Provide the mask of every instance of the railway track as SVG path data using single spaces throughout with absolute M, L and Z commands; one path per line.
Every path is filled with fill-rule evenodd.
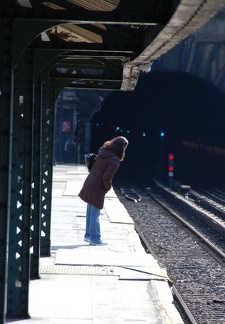
M 136 229 L 140 236 L 147 251 L 154 255 L 160 264 L 166 267 L 169 275 L 174 284 L 173 289 L 175 299 L 178 303 L 184 317 L 185 323 L 218 323 L 216 324 L 225 323 L 225 276 L 224 271 L 225 251 L 223 230 L 218 231 L 218 223 L 216 227 L 211 226 L 215 220 L 210 222 L 203 222 L 203 214 L 208 212 L 193 206 L 194 202 L 185 203 L 185 199 L 178 199 L 177 194 L 171 193 L 173 198 L 169 197 L 168 191 L 165 197 L 162 188 L 156 192 L 148 188 L 148 193 L 142 192 L 142 198 L 138 204 L 134 204 L 131 200 L 126 199 L 126 195 L 117 192 L 118 196 L 127 209 L 134 221 Z M 139 190 L 134 190 L 141 195 Z M 197 218 L 200 213 L 202 218 Z
M 224 244 L 225 236 L 225 211 L 224 207 L 206 196 L 199 195 L 196 191 L 190 190 L 190 195 L 184 197 L 180 194 L 162 186 L 158 186 L 158 190 L 162 193 L 162 195 L 167 197 L 169 200 L 163 202 L 163 197 L 161 197 L 161 202 L 164 207 L 168 206 L 169 211 L 172 206 L 170 202 L 174 202 L 174 206 L 180 206 L 179 213 L 184 221 L 186 221 L 185 226 L 193 226 L 202 237 L 201 241 L 204 241 L 204 238 L 212 243 L 225 253 L 225 248 Z M 182 210 L 189 212 L 187 218 L 185 213 L 182 213 Z M 196 194 L 193 197 L 193 191 Z
M 200 206 L 204 209 L 218 216 L 222 219 L 225 220 L 225 201 L 219 197 L 218 197 L 214 194 L 211 193 L 211 192 L 200 189 L 200 192 L 195 190 L 190 190 L 190 197 L 194 200 L 196 204 Z
M 120 187 L 120 190 L 123 195 L 128 199 L 136 203 L 141 201 L 142 198 L 140 194 L 136 193 L 138 192 L 132 188 L 124 187 Z

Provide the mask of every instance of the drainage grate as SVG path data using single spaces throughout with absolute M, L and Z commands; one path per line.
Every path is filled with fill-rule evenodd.
M 58 274 L 79 275 L 105 275 L 110 276 L 117 275 L 118 277 L 118 271 L 114 271 L 116 270 L 110 266 L 91 266 L 81 265 L 71 266 L 59 265 L 43 266 L 44 265 L 40 266 L 40 274 Z

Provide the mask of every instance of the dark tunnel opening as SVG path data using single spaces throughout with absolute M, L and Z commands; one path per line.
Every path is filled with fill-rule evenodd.
M 208 147 L 225 148 L 225 138 L 224 134 L 225 124 L 225 96 L 218 88 L 206 81 L 190 74 L 178 72 L 166 72 L 154 71 L 149 74 L 145 74 L 141 75 L 136 89 L 132 92 L 112 92 L 104 101 L 100 112 L 96 114 L 92 122 L 92 138 L 91 149 L 95 152 L 104 141 L 113 137 L 120 135 L 127 137 L 130 143 L 127 152 L 125 165 L 136 172 L 137 168 L 141 170 L 146 170 L 151 174 L 155 174 L 163 158 L 163 178 L 165 178 L 167 171 L 166 167 L 168 154 L 173 152 L 175 156 L 175 176 L 177 170 L 177 176 L 184 165 L 194 172 L 198 172 L 197 164 L 203 163 L 196 154 L 190 153 L 191 161 L 188 161 L 187 143 L 196 143 Z M 202 158 L 206 167 L 208 162 L 204 160 L 210 158 L 205 155 Z M 224 177 L 223 165 L 219 175 Z M 213 174 L 214 165 L 211 165 L 211 173 Z M 163 131 L 164 137 L 160 136 Z

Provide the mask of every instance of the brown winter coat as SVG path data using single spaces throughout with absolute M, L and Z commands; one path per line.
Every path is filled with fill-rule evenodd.
M 120 164 L 120 158 L 110 151 L 105 148 L 100 148 L 94 164 L 89 174 L 86 179 L 80 192 L 78 196 L 84 201 L 94 206 L 99 209 L 103 208 L 105 194 L 111 189 L 112 184 L 112 180 L 114 175 L 118 169 Z

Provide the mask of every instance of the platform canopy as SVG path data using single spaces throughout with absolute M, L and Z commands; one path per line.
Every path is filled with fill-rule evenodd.
M 13 19 L 15 23 L 15 39 L 18 51 L 14 55 L 14 62 L 27 47 L 35 49 L 41 63 L 36 69 L 46 69 L 45 76 L 49 78 L 59 79 L 60 86 L 83 89 L 114 90 L 133 90 L 137 83 L 140 71 L 150 72 L 152 63 L 205 23 L 225 4 L 225 0 L 172 0 L 168 1 L 160 0 L 56 0 L 49 1 L 36 0 L 2 0 L 0 6 L 0 17 L 4 19 Z

